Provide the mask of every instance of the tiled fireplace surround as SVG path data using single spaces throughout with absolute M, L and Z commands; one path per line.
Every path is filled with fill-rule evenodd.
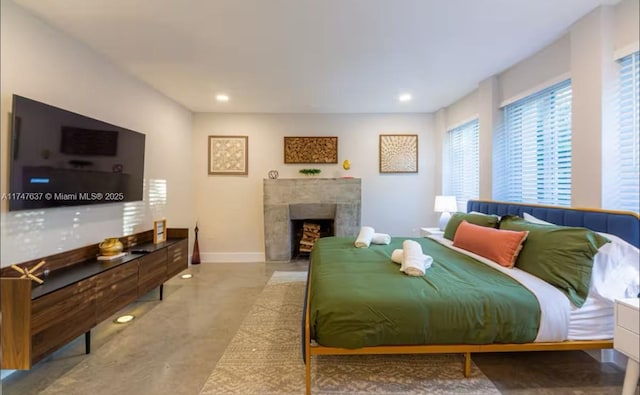
M 275 262 L 290 261 L 292 248 L 291 244 L 292 220 L 313 219 L 333 219 L 335 236 L 356 236 L 359 232 L 361 221 L 361 179 L 333 178 L 294 178 L 292 179 L 265 179 L 263 187 L 265 249 L 266 262 Z

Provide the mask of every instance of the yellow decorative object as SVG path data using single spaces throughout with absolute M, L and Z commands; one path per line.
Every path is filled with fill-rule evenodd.
M 109 256 L 116 255 L 121 253 L 123 249 L 123 245 L 118 238 L 112 237 L 114 238 L 107 238 L 99 244 L 100 254 L 103 256 Z
M 44 259 L 30 269 L 25 268 L 18 266 L 14 264 L 11 265 L 11 268 L 22 274 L 20 278 L 28 278 L 40 284 L 42 284 L 44 281 L 39 278 L 32 273 L 36 272 L 42 265 L 46 264 L 45 263 Z
M 344 160 L 343 164 L 343 168 L 346 170 L 349 170 L 350 169 L 350 165 L 351 165 L 349 160 Z

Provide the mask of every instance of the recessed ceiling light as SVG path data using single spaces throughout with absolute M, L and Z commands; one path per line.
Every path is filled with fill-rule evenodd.
M 412 95 L 407 93 L 406 93 L 398 96 L 398 100 L 402 102 L 407 102 L 412 100 Z
M 135 317 L 135 316 L 131 314 L 128 314 L 120 316 L 113 321 L 116 323 L 123 324 L 132 321 Z
M 229 96 L 226 94 L 217 94 L 216 96 L 216 100 L 220 102 L 228 102 L 229 100 Z
M 182 279 L 188 279 L 192 278 L 192 274 L 188 273 L 184 274 L 180 276 Z

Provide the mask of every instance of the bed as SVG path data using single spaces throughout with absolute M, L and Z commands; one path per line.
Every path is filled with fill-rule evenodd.
M 472 352 L 490 352 L 601 349 L 612 348 L 613 307 L 590 294 L 578 302 L 570 303 L 571 295 L 563 295 L 562 290 L 520 269 L 506 269 L 482 257 L 458 249 L 442 238 L 413 238 L 435 261 L 425 276 L 410 278 L 398 272 L 398 267 L 390 261 L 393 250 L 402 247 L 403 238 L 393 238 L 390 244 L 357 249 L 353 246 L 354 238 L 322 238 L 312 253 L 303 312 L 303 352 L 306 368 L 306 392 L 311 393 L 311 355 L 439 353 L 462 353 L 465 357 L 463 372 L 466 378 L 470 373 Z M 469 201 L 467 211 L 502 216 L 532 216 L 537 220 L 563 226 L 582 227 L 616 236 L 636 247 L 640 244 L 640 221 L 635 213 L 576 209 L 485 201 Z

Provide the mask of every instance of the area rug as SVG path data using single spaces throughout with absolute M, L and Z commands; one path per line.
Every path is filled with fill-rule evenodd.
M 296 272 L 275 272 L 229 345 L 202 389 L 200 395 L 297 395 L 305 393 L 305 371 L 301 353 L 301 316 L 305 287 L 306 273 Z M 312 356 L 312 395 L 419 394 L 501 394 L 491 382 L 472 362 L 471 377 L 463 378 L 463 356 L 454 354 L 439 354 L 433 355 Z

